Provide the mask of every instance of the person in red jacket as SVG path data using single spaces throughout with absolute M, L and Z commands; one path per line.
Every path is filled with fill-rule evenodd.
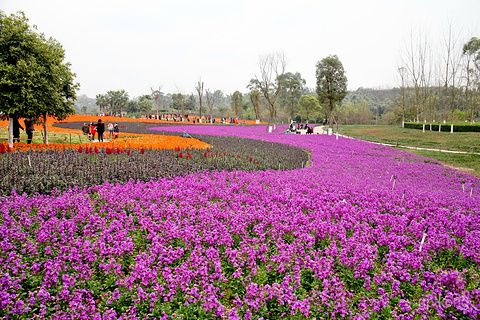
M 96 131 L 96 127 L 94 123 L 91 123 L 90 126 L 90 130 L 91 140 L 92 142 L 95 138 Z

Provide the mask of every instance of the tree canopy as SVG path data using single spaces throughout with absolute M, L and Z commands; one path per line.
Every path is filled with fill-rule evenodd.
M 62 45 L 52 38 L 47 39 L 42 33 L 38 33 L 35 26 L 31 28 L 24 13 L 20 12 L 8 16 L 0 10 L 0 75 L 0 111 L 3 118 L 26 117 L 37 119 L 41 118 L 45 120 L 47 115 L 61 120 L 70 114 L 75 114 L 74 105 L 79 84 L 74 82 L 75 74 L 70 71 L 70 63 L 65 62 L 65 53 Z
M 302 115 L 308 124 L 308 121 L 313 113 L 318 112 L 320 109 L 320 105 L 317 99 L 317 98 L 312 95 L 305 95 L 300 98 L 300 99 L 298 103 L 298 106 Z
M 341 102 L 347 93 L 347 78 L 342 64 L 337 55 L 330 55 L 323 59 L 316 64 L 317 94 L 321 103 L 329 102 L 329 126 L 333 127 L 333 112 L 336 102 Z

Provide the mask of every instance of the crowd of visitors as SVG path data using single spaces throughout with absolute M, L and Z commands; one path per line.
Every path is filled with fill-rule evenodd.
M 187 114 L 184 115 L 171 113 L 172 114 L 161 114 L 157 115 L 153 114 L 146 114 L 142 116 L 142 119 L 149 119 L 169 121 L 178 122 L 184 122 L 196 124 L 197 123 L 216 123 L 216 118 L 209 116 L 204 116 L 200 117 L 196 116 L 190 116 Z M 234 124 L 238 123 L 238 118 L 231 117 L 227 118 L 228 117 L 224 117 L 220 119 L 222 124 Z
M 105 124 L 100 118 L 97 123 L 84 123 L 82 130 L 83 134 L 87 136 L 90 141 L 94 141 L 96 135 L 99 142 L 104 142 Z M 119 130 L 118 123 L 109 122 L 106 127 L 109 132 L 109 139 L 113 138 L 114 139 L 118 138 L 119 134 Z

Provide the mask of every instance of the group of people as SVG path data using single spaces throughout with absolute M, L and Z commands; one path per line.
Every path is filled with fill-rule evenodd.
M 313 128 L 309 127 L 308 124 L 302 125 L 304 124 L 299 124 L 297 129 L 293 123 L 291 123 L 289 127 L 289 131 L 292 132 L 297 132 L 298 134 L 297 130 L 302 130 L 302 129 L 306 130 L 306 134 L 312 134 L 313 132 Z
M 85 136 L 86 134 L 89 140 L 91 141 L 95 140 L 95 135 L 97 134 L 99 142 L 103 142 L 105 130 L 107 127 L 109 134 L 108 138 L 112 138 L 114 139 L 118 138 L 119 130 L 118 123 L 111 123 L 113 122 L 108 123 L 106 128 L 105 129 L 105 124 L 100 118 L 97 123 L 84 123 L 82 130 Z
M 20 142 L 20 129 L 25 131 L 27 135 L 27 143 L 30 144 L 32 143 L 34 127 L 34 122 L 32 119 L 28 118 L 24 118 L 23 123 L 24 121 L 24 128 L 19 122 L 19 118 L 14 116 L 12 119 L 13 121 L 13 142 Z
M 186 121 L 190 123 L 191 121 L 193 124 L 200 123 L 215 123 L 216 121 L 215 117 L 206 116 L 198 117 L 194 116 L 190 116 L 187 114 L 183 115 L 179 114 L 162 114 L 158 115 L 150 114 L 142 115 L 142 119 L 148 119 L 161 120 L 178 122 L 182 122 Z M 239 123 L 237 118 L 232 117 L 228 118 L 224 117 L 221 119 L 221 123 L 224 124 L 230 123 L 233 124 Z

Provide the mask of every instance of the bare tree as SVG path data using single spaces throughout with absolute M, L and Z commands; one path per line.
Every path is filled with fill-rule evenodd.
M 216 102 L 216 97 L 215 95 L 211 93 L 209 89 L 208 88 L 205 92 L 207 101 L 207 104 L 210 116 L 211 121 L 212 123 L 213 117 L 213 112 L 214 106 Z
M 476 92 L 475 87 L 479 85 L 478 81 L 478 77 L 480 69 L 480 38 L 472 37 L 468 42 L 464 44 L 462 51 L 463 56 L 465 61 L 464 67 L 465 87 L 465 122 L 468 118 L 468 105 L 470 100 L 471 108 L 471 112 L 470 123 L 473 124 L 474 116 L 474 112 L 476 99 L 476 95 L 472 94 Z
M 402 110 L 402 128 L 404 127 L 405 119 L 405 112 L 406 92 L 406 86 L 408 79 L 407 71 L 405 67 L 400 67 L 397 69 L 400 77 L 400 95 Z
M 162 86 L 159 86 L 158 90 L 153 90 L 155 89 L 151 88 L 151 95 L 154 100 L 156 104 L 156 114 L 158 120 L 159 112 L 159 101 L 160 97 L 164 94 L 161 91 Z
M 260 56 L 258 65 L 260 73 L 259 76 L 255 75 L 255 78 L 250 81 L 248 88 L 252 90 L 257 88 L 264 96 L 268 106 L 270 115 L 269 118 L 269 126 L 272 122 L 276 128 L 277 116 L 277 99 L 281 91 L 281 82 L 280 76 L 284 74 L 287 62 L 286 63 L 286 58 L 283 52 L 275 52 L 273 53 L 267 54 Z
M 457 77 L 460 66 L 461 58 L 460 51 L 461 51 L 458 47 L 459 41 L 458 43 L 459 37 L 457 34 L 453 34 L 453 28 L 452 23 L 449 23 L 448 28 L 448 34 L 444 36 L 444 43 L 446 51 L 446 55 L 444 59 L 446 66 L 445 80 L 444 84 L 445 88 L 444 89 L 445 95 L 444 99 L 445 103 L 444 110 L 444 124 L 447 119 L 447 108 L 450 104 L 451 114 L 451 133 L 453 133 L 453 126 L 455 106 L 455 99 L 457 91 L 456 87 L 459 79 Z
M 421 80 L 422 67 L 421 66 L 423 62 L 422 59 L 422 52 L 423 44 L 422 46 L 420 32 L 418 38 L 414 33 L 411 29 L 409 43 L 405 45 L 406 50 L 403 63 L 404 67 L 408 69 L 414 90 L 415 96 L 416 118 L 416 122 L 419 123 L 420 107 Z
M 458 35 L 453 34 L 453 28 L 452 23 L 449 23 L 447 33 L 443 35 L 443 43 L 445 50 L 445 54 L 443 58 L 443 61 L 445 65 L 445 72 L 443 76 L 444 95 L 444 99 L 443 122 L 445 123 L 447 119 L 447 112 L 449 106 L 451 106 L 452 114 L 452 133 L 453 131 L 453 120 L 454 104 L 455 96 L 456 76 L 458 72 L 460 62 L 458 53 L 456 52 L 458 44 Z M 449 90 L 450 88 L 451 95 L 449 95 Z
M 421 41 L 421 45 L 419 49 L 419 59 L 421 72 L 420 73 L 421 94 L 421 98 L 423 118 L 423 131 L 425 131 L 425 124 L 427 120 L 427 116 L 430 112 L 429 111 L 429 106 L 430 98 L 429 100 L 430 92 L 430 87 L 432 79 L 432 60 L 430 46 L 428 42 L 426 35 Z
M 202 100 L 204 88 L 204 84 L 201 80 L 201 78 L 200 78 L 196 87 L 195 87 L 197 91 L 199 98 L 199 111 L 200 123 L 202 120 Z

